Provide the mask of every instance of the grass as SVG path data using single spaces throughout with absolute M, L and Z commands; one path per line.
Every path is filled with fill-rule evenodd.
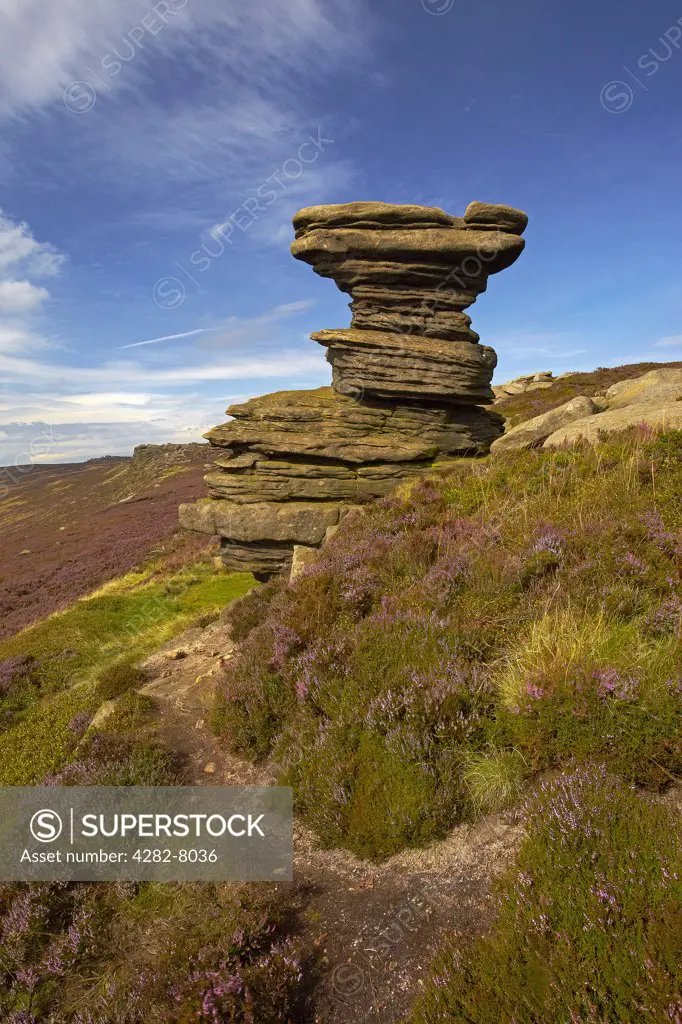
M 583 767 L 544 785 L 525 810 L 527 836 L 514 866 L 500 882 L 497 895 L 497 919 L 491 932 L 467 947 L 456 941 L 449 942 L 435 962 L 409 1024 L 487 1024 L 495 1020 L 531 1024 L 555 1021 L 561 1024 L 627 1024 L 634 1021 L 680 1021 L 680 965 L 682 961 L 682 847 L 676 814 L 629 789 L 602 768 Z
M 250 574 L 219 574 L 204 563 L 180 569 L 165 579 L 152 579 L 143 571 L 115 581 L 92 596 L 78 601 L 63 613 L 56 614 L 0 643 L 0 666 L 7 659 L 25 656 L 33 659 L 35 686 L 20 706 L 14 701 L 11 718 L 0 738 L 0 785 L 34 785 L 47 773 L 54 773 L 64 766 L 73 752 L 74 737 L 67 726 L 75 714 L 92 712 L 105 700 L 135 683 L 132 665 L 209 613 L 214 613 L 230 601 L 246 593 L 254 583 Z M 0 702 L 0 708 L 12 702 L 12 686 Z
M 471 753 L 464 761 L 462 767 L 462 779 L 469 792 L 472 804 L 478 813 L 497 812 L 514 804 L 521 795 L 525 778 L 529 774 L 527 762 L 516 750 L 506 751 L 499 751 Z
M 462 461 L 348 519 L 315 563 L 293 585 L 269 584 L 233 606 L 231 614 L 242 651 L 226 666 L 216 707 L 215 726 L 234 749 L 255 759 L 273 758 L 282 780 L 293 785 L 299 812 L 326 842 L 378 859 L 445 834 L 455 823 L 513 800 L 523 779 L 537 771 L 603 759 L 626 780 L 657 791 L 682 774 L 682 448 L 679 432 L 659 435 L 635 429 L 596 448 L 586 445 L 570 451 L 510 453 L 499 459 Z
M 294 1018 L 301 977 L 299 945 L 288 936 L 298 911 L 288 891 L 272 884 L 120 883 L 0 883 L 0 1019 L 17 1024 L 64 1022 L 79 1024 L 187 1024 L 191 1021 L 253 1021 L 274 1024 Z M 142 786 L 173 785 L 179 781 L 173 753 L 162 748 L 155 735 L 154 702 L 133 689 L 141 679 L 130 661 L 199 617 L 212 617 L 217 608 L 252 585 L 250 576 L 215 575 L 195 567 L 152 585 L 137 579 L 122 581 L 59 616 L 26 630 L 10 649 L 46 659 L 64 643 L 79 644 L 89 657 L 72 656 L 82 681 L 70 685 L 67 673 L 48 677 L 58 690 L 25 708 L 20 721 L 0 737 L 0 776 L 5 786 L 39 782 L 50 785 Z M 117 697 L 113 712 L 96 731 L 88 727 L 103 698 Z M 131 633 L 126 627 L 150 600 L 156 613 L 149 626 Z M 101 658 L 90 656 L 99 637 Z M 33 666 L 14 653 L 20 664 Z

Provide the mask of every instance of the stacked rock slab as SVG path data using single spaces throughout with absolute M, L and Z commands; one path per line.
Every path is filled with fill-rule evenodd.
M 346 330 L 323 330 L 311 337 L 325 347 L 332 367 L 332 387 L 270 394 L 227 409 L 232 420 L 205 435 L 219 455 L 206 478 L 210 499 L 181 507 L 181 524 L 187 528 L 221 536 L 223 564 L 265 577 L 289 566 L 295 544 L 316 548 L 349 508 L 389 493 L 397 484 L 428 469 L 438 457 L 483 454 L 503 431 L 503 418 L 481 407 L 495 400 L 490 384 L 496 363 L 495 351 L 481 344 L 465 311 L 486 288 L 488 276 L 510 266 L 522 252 L 526 215 L 509 207 L 472 202 L 461 219 L 434 208 L 368 202 L 306 208 L 294 216 L 295 239 L 290 251 L 351 296 L 352 325 Z

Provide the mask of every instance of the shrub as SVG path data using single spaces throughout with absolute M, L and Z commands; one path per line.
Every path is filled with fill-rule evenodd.
M 106 668 L 101 672 L 97 682 L 97 690 L 100 697 L 105 700 L 113 699 L 128 691 L 141 686 L 146 680 L 144 673 L 138 668 L 127 662 L 120 662 Z
M 21 712 L 38 698 L 41 690 L 40 665 L 33 656 L 16 655 L 0 661 L 0 729 L 5 729 L 14 724 Z
M 497 1020 L 533 1024 L 549 1021 L 586 1022 L 677 1021 L 682 1014 L 679 983 L 682 958 L 682 842 L 673 812 L 635 793 L 601 768 L 584 767 L 544 784 L 526 809 L 527 834 L 515 866 L 499 884 L 497 919 L 490 933 L 467 947 L 451 945 L 438 956 L 410 1024 L 444 1024 L 464 1021 L 481 1024 Z
M 284 927 L 293 909 L 272 886 L 219 885 L 214 883 L 60 883 L 0 883 L 0 1017 L 16 1024 L 68 1021 L 72 1024 L 184 1024 L 194 1021 L 257 1021 L 261 1024 L 278 1024 L 293 1017 L 301 968 L 298 947 L 284 935 Z
M 273 758 L 283 780 L 293 783 L 299 811 L 327 843 L 341 844 L 363 855 L 383 857 L 403 846 L 440 836 L 452 823 L 513 798 L 523 773 L 582 760 L 605 759 L 627 778 L 658 789 L 682 769 L 680 666 L 682 662 L 682 462 L 671 459 L 665 473 L 641 472 L 641 463 L 666 458 L 677 442 L 661 435 L 661 456 L 652 437 L 635 429 L 600 444 L 556 452 L 542 450 L 507 454 L 491 460 L 462 460 L 348 518 L 312 565 L 293 584 L 259 588 L 236 612 L 241 646 L 220 680 L 215 726 L 237 752 L 256 758 Z
M 236 641 L 241 641 L 261 622 L 264 612 L 273 599 L 283 588 L 283 584 L 280 579 L 276 578 L 263 585 L 257 585 L 244 596 L 237 600 L 232 602 L 226 610 L 226 617 L 230 625 L 232 637 Z

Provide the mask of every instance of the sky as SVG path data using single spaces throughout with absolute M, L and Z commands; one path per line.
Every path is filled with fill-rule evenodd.
M 494 277 L 470 313 L 481 340 L 498 351 L 497 382 L 531 371 L 588 369 L 637 361 L 682 359 L 682 123 L 678 109 L 682 76 L 682 5 L 666 0 L 575 0 L 570 4 L 532 0 L 35 0 L 0 0 L 0 465 L 73 461 L 109 454 L 129 454 L 136 443 L 189 442 L 225 418 L 226 405 L 271 391 L 329 384 L 331 370 L 310 331 L 349 325 L 348 297 L 290 256 L 291 216 L 298 208 L 318 203 L 369 200 L 436 205 L 457 216 L 474 199 L 518 206 L 530 215 L 526 250 L 513 267 Z

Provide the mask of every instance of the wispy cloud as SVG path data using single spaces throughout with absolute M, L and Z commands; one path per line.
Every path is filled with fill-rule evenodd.
M 562 361 L 586 354 L 590 349 L 584 345 L 582 338 L 566 332 L 555 332 L 519 331 L 495 336 L 486 342 L 496 349 L 499 354 L 508 358 L 524 358 L 531 355 L 547 356 Z
M 654 343 L 654 347 L 661 348 L 666 348 L 671 347 L 682 348 L 682 334 L 679 335 L 665 336 Z

